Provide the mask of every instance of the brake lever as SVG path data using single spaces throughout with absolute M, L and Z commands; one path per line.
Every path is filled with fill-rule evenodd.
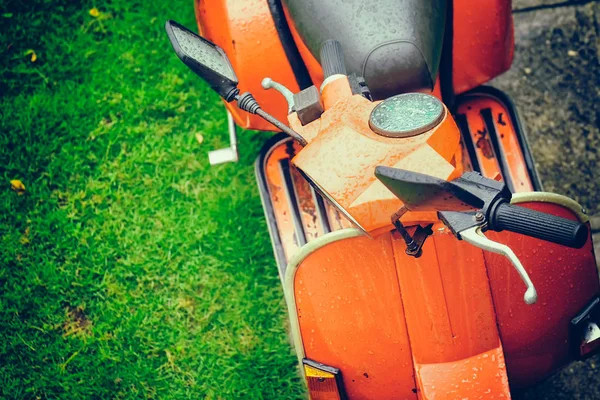
M 270 89 L 274 89 L 280 93 L 285 99 L 288 105 L 288 114 L 292 113 L 295 109 L 294 93 L 283 85 L 275 81 L 268 77 L 266 77 L 261 81 L 261 86 L 266 90 Z
M 524 300 L 526 304 L 531 305 L 536 303 L 538 299 L 537 291 L 527 272 L 518 258 L 509 246 L 492 241 L 485 236 L 482 230 L 482 226 L 474 226 L 458 233 L 462 239 L 476 247 L 498 254 L 505 256 L 513 265 L 525 284 L 527 289 L 524 295 Z

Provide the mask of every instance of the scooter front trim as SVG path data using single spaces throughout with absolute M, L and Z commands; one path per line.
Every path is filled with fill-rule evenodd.
M 292 338 L 300 364 L 305 357 L 304 347 L 300 330 L 296 305 L 294 287 L 294 282 L 297 270 L 301 263 L 311 254 L 321 248 L 335 242 L 351 238 L 363 236 L 363 232 L 355 228 L 345 229 L 329 233 L 304 246 L 291 258 L 286 270 L 284 281 L 284 293 L 290 319 L 290 326 Z

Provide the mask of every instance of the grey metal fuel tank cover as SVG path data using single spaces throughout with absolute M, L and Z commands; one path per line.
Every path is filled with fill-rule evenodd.
M 424 133 L 437 126 L 444 119 L 446 111 L 441 101 L 432 95 L 421 93 L 407 93 L 394 96 L 387 99 L 375 107 L 371 113 L 369 120 L 369 125 L 373 131 L 383 136 L 395 138 L 402 138 L 414 136 Z

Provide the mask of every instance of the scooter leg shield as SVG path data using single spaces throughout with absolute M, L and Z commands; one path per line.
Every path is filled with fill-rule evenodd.
M 303 247 L 291 260 L 286 273 L 285 289 L 296 348 L 300 359 L 308 358 L 340 369 L 348 398 L 381 399 L 404 398 L 441 398 L 484 397 L 491 394 L 510 396 L 502 346 L 499 335 L 482 251 L 456 239 L 441 225 L 436 225 L 433 236 L 425 244 L 422 258 L 407 257 L 403 240 L 390 232 L 372 239 L 362 236 L 357 229 L 340 230 L 321 237 Z
M 393 243 L 390 233 L 372 239 L 365 236 L 357 229 L 351 228 L 329 233 L 307 244 L 290 260 L 285 279 L 285 291 L 296 350 L 300 359 L 308 358 L 340 369 L 345 390 L 349 399 L 416 399 L 417 388 L 413 376 L 413 366 L 404 310 L 395 265 Z

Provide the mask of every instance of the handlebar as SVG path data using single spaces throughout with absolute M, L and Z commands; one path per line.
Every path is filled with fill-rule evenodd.
M 490 212 L 488 220 L 490 229 L 496 231 L 506 230 L 530 236 L 555 243 L 574 248 L 582 248 L 587 241 L 588 237 L 588 228 L 586 224 L 519 206 L 503 202 L 492 208 Z
M 347 75 L 344 59 L 343 51 L 340 43 L 335 40 L 327 40 L 321 45 L 320 54 L 320 59 L 325 79 L 326 78 L 338 74 Z

